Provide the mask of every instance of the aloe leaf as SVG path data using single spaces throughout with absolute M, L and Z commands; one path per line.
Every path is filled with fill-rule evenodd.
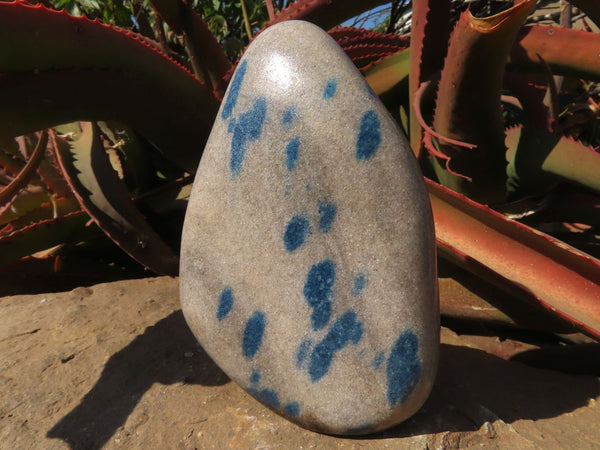
M 388 2 L 384 0 L 299 0 L 295 2 L 290 2 L 288 7 L 284 9 L 271 21 L 266 25 L 269 26 L 287 20 L 303 20 L 311 22 L 327 30 L 363 12 Z
M 398 87 L 407 83 L 410 70 L 410 49 L 404 49 L 377 62 L 362 70 L 366 80 L 369 85 L 377 95 L 384 98 L 393 93 L 406 96 L 406 94 L 401 92 L 396 92 Z
M 429 80 L 442 69 L 450 31 L 449 26 L 451 0 L 423 0 L 413 2 L 412 7 L 411 41 L 410 46 L 410 62 L 409 97 L 410 105 L 414 104 L 415 95 L 421 84 Z M 416 156 L 420 158 L 422 143 L 422 130 L 411 107 L 409 124 L 410 128 L 410 139 L 411 147 Z
M 0 265 L 22 258 L 63 243 L 81 234 L 89 217 L 86 213 L 79 211 L 60 217 L 41 221 L 25 227 L 8 234 L 0 236 Z
M 232 66 L 222 47 L 211 32 L 200 15 L 193 10 L 190 4 L 177 0 L 152 0 L 152 4 L 160 15 L 176 33 L 183 35 L 185 46 L 196 74 L 210 87 L 217 89 L 222 96 L 226 87 L 223 82 L 223 78 Z
M 7 186 L 0 191 L 0 214 L 9 207 L 16 197 L 21 189 L 25 187 L 43 159 L 48 141 L 48 136 L 46 131 L 42 131 L 35 149 L 25 166 L 15 179 Z
M 439 255 L 464 268 L 499 287 L 513 296 L 515 300 L 526 301 L 541 306 L 573 324 L 588 335 L 600 340 L 600 261 L 549 236 L 517 222 L 508 219 L 496 212 L 432 181 L 426 179 L 434 217 Z
M 85 18 L 77 18 L 39 6 L 30 6 L 23 3 L 0 3 L 0 83 L 2 90 L 0 105 L 0 136 L 14 136 L 66 122 L 83 119 L 120 120 L 130 125 L 167 155 L 171 159 L 189 171 L 195 171 L 203 147 L 213 123 L 219 104 L 209 89 L 183 67 L 131 32 L 119 30 Z M 78 92 L 88 92 L 90 85 L 94 87 L 94 95 L 82 95 Z
M 67 215 L 82 210 L 74 196 L 63 198 L 52 198 L 46 191 L 37 190 L 32 192 L 28 190 L 21 193 L 11 208 L 0 215 L 0 225 L 4 225 L 9 224 L 8 229 L 12 231 L 24 228 L 35 223 Z
M 570 75 L 600 82 L 600 58 L 598 58 L 598 48 L 600 48 L 600 34 L 553 26 L 537 25 L 530 26 L 523 26 L 519 32 L 514 46 L 511 50 L 507 68 L 513 70 L 539 72 L 543 71 L 543 67 L 539 62 L 539 57 L 543 58 L 554 74 L 568 76 Z
M 178 258 L 150 226 L 144 216 L 139 212 L 123 182 L 119 179 L 111 166 L 100 139 L 97 124 L 81 122 L 82 132 L 79 139 L 67 145 L 59 141 L 53 135 L 53 140 L 61 167 L 83 208 L 104 232 L 127 253 L 140 263 L 159 274 L 175 275 L 178 270 Z
M 445 65 L 440 78 L 433 125 L 436 131 L 444 136 L 476 145 L 477 149 L 469 150 L 439 142 L 439 151 L 450 159 L 441 164 L 438 158 L 432 158 L 432 163 L 437 176 L 442 184 L 483 203 L 495 203 L 504 199 L 506 181 L 504 136 L 502 130 L 503 121 L 500 100 L 504 69 L 508 55 L 521 25 L 535 5 L 536 0 L 526 0 L 498 14 L 484 18 L 476 18 L 467 10 L 462 14 L 452 33 Z
M 562 179 L 578 184 L 594 191 L 600 193 L 600 154 L 592 148 L 570 138 L 556 134 L 544 129 L 536 129 L 532 127 L 515 127 L 506 131 L 506 141 L 508 148 L 507 157 L 509 161 L 508 172 L 510 179 L 508 185 L 509 193 L 519 192 L 520 196 L 524 195 L 539 194 Z

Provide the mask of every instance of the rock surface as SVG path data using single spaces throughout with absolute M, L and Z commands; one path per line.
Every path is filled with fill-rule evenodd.
M 191 329 L 211 357 L 233 380 L 270 408 L 307 428 L 334 434 L 362 434 L 377 431 L 401 422 L 416 412 L 425 401 L 434 382 L 439 344 L 439 317 L 433 225 L 427 193 L 414 156 L 398 127 L 345 54 L 327 34 L 308 22 L 290 21 L 266 29 L 247 49 L 235 72 L 200 163 L 186 217 L 182 241 L 181 292 L 183 312 Z
M 216 367 L 188 330 L 179 307 L 178 280 L 165 277 L 105 284 L 58 293 L 0 298 L 0 447 L 8 449 L 34 448 L 53 449 L 138 449 L 159 448 L 200 449 L 247 448 L 373 448 L 442 449 L 476 447 L 494 448 L 595 449 L 600 443 L 600 379 L 595 376 L 574 375 L 535 368 L 502 359 L 480 349 L 484 338 L 497 347 L 517 344 L 491 337 L 459 336 L 443 328 L 439 372 L 430 398 L 415 416 L 389 431 L 358 439 L 332 437 L 308 431 L 291 423 L 256 402 Z

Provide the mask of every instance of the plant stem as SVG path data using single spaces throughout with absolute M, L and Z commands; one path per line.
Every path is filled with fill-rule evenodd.
M 240 0 L 244 22 L 246 32 L 248 36 L 248 39 L 251 40 L 253 36 L 251 27 L 246 7 L 244 0 Z

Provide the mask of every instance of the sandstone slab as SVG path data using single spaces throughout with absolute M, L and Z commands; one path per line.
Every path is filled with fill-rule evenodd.
M 190 200 L 182 240 L 180 291 L 183 311 L 189 326 L 209 355 L 236 382 L 264 404 L 303 427 L 334 434 L 364 434 L 387 428 L 408 418 L 420 408 L 431 390 L 436 370 L 439 341 L 439 317 L 433 224 L 428 198 L 417 163 L 397 125 L 344 53 L 326 33 L 310 23 L 291 21 L 268 28 L 250 46 L 237 67 L 200 163 Z

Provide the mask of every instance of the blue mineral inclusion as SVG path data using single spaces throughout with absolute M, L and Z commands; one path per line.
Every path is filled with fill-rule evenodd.
M 383 362 L 385 357 L 385 355 L 383 351 L 381 351 L 375 358 L 373 362 L 373 366 L 376 370 L 379 369 L 379 368 Z
M 416 385 L 419 379 L 421 370 L 421 364 L 417 354 L 419 345 L 417 336 L 411 331 L 407 330 L 401 334 L 393 346 L 387 361 L 386 373 L 387 375 L 387 396 L 388 404 L 392 406 L 405 401 Z
M 222 119 L 224 120 L 228 119 L 231 115 L 235 107 L 246 71 L 247 67 L 247 61 L 243 60 L 237 70 L 233 80 L 226 100 L 223 107 L 221 115 Z
M 317 330 L 326 326 L 329 321 L 331 314 L 331 303 L 332 291 L 336 276 L 334 263 L 331 260 L 327 259 L 320 263 L 313 265 L 309 271 L 304 287 L 303 293 L 309 305 L 313 310 L 311 317 L 312 329 Z
M 246 390 L 258 400 L 267 405 L 275 409 L 280 408 L 280 402 L 277 394 L 274 390 L 270 389 L 263 389 L 261 390 L 251 387 Z
M 289 141 L 286 147 L 286 166 L 289 172 L 295 169 L 298 157 L 299 150 L 300 144 L 300 139 L 297 135 Z
M 233 290 L 230 288 L 225 288 L 222 292 L 219 298 L 219 303 L 216 318 L 220 321 L 227 317 L 232 308 L 234 301 Z
M 356 147 L 356 158 L 359 160 L 366 160 L 372 157 L 378 149 L 381 142 L 380 123 L 377 113 L 373 110 L 369 110 L 363 115 L 357 140 Z
M 285 128 L 286 127 L 290 126 L 297 117 L 298 116 L 297 112 L 294 107 L 289 107 L 284 111 L 282 120 L 282 124 Z
M 260 381 L 261 376 L 260 372 L 255 370 L 256 371 L 253 371 L 250 378 L 250 382 L 254 385 L 258 384 Z
M 308 355 L 308 352 L 312 343 L 313 342 L 309 339 L 305 339 L 299 346 L 296 355 L 296 364 L 299 369 L 302 365 L 302 364 Z
M 296 215 L 287 224 L 283 239 L 285 247 L 288 252 L 292 252 L 299 248 L 305 241 L 310 231 L 310 226 L 309 219 L 300 215 Z
M 335 94 L 337 89 L 337 79 L 334 77 L 328 80 L 325 87 L 322 95 L 323 99 L 328 100 L 332 98 Z
M 293 417 L 298 417 L 300 414 L 300 407 L 298 403 L 299 402 L 293 402 L 287 403 L 284 407 L 285 412 L 290 416 Z
M 348 311 L 339 318 L 332 326 L 322 341 L 317 344 L 312 352 L 308 370 L 310 378 L 313 383 L 319 381 L 328 371 L 333 360 L 335 353 L 345 347 L 350 341 L 355 345 L 359 342 L 362 337 L 363 331 L 363 326 L 361 322 L 357 321 L 357 314 L 353 311 Z
M 353 281 L 352 294 L 356 296 L 357 295 L 361 294 L 366 286 L 367 280 L 365 274 L 361 273 L 360 273 L 358 274 L 357 274 Z
M 260 97 L 255 102 L 251 109 L 240 115 L 234 126 L 231 148 L 230 170 L 233 177 L 239 175 L 245 154 L 247 149 L 246 146 L 248 141 L 255 141 L 259 139 L 266 116 L 267 103 L 265 97 Z
M 323 233 L 327 233 L 331 227 L 337 211 L 336 207 L 334 203 L 328 202 L 330 203 L 319 203 L 318 210 L 320 217 L 319 224 L 319 228 Z
M 265 328 L 265 317 L 263 312 L 259 311 L 255 311 L 248 321 L 247 321 L 244 333 L 242 345 L 243 349 L 243 355 L 248 359 L 252 359 L 257 353 L 261 346 Z

